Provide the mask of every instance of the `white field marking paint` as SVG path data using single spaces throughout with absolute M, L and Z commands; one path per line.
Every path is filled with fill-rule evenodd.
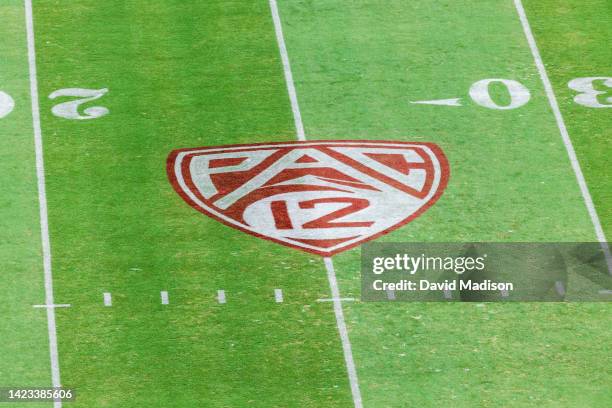
M 339 289 L 336 278 L 334 267 L 331 258 L 324 258 L 324 263 L 327 270 L 329 283 L 331 288 L 334 311 L 335 312 L 337 324 L 342 342 L 345 360 L 349 376 L 351 389 L 355 407 L 358 408 L 363 408 L 361 395 L 357 379 L 357 375 L 352 353 L 351 344 L 348 335 L 348 331 L 345 323 L 340 296 Z
M 275 289 L 274 291 L 275 299 L 276 303 L 282 303 L 284 299 L 283 298 L 283 294 L 281 289 Z
M 345 298 L 335 297 L 333 298 L 321 298 L 316 300 L 316 302 L 337 302 L 354 301 L 357 299 L 353 298 Z M 332 259 L 330 258 L 324 258 L 327 259 Z M 333 263 L 332 266 L 333 268 Z
M 332 295 L 333 302 L 336 321 L 342 344 L 352 396 L 355 408 L 361 408 L 363 407 L 357 374 L 352 354 L 350 341 L 344 319 L 342 305 L 339 300 L 340 296 L 339 289 L 337 285 L 332 258 L 324 258 L 324 263 L 327 270 L 328 279 Z M 289 96 L 292 108 L 296 130 L 297 139 L 304 142 L 306 139 L 305 133 L 294 84 L 288 55 L 283 34 L 281 21 L 276 0 L 269 0 L 278 45 L 281 56 Z
M 112 297 L 111 293 L 107 292 L 106 291 L 103 295 L 104 305 L 107 307 L 111 307 L 112 305 Z
M 168 293 L 167 291 L 162 291 L 160 292 L 161 300 L 161 304 L 163 305 L 167 305 L 169 304 L 169 300 Z
M 612 89 L 612 77 L 588 77 L 586 78 L 576 78 L 568 83 L 568 87 L 573 90 L 580 93 L 574 97 L 574 101 L 579 104 L 591 108 L 612 108 L 612 97 L 606 97 L 606 104 L 599 103 L 598 95 L 604 95 L 608 92 L 596 90 L 594 83 L 596 81 L 603 81 L 602 85 Z
M 281 57 L 286 83 L 291 105 L 298 140 L 302 141 L 306 140 L 304 128 L 302 120 L 292 73 L 283 33 L 280 17 L 276 0 L 269 0 L 273 20 L 275 29 L 276 37 Z
M 573 169 L 589 214 L 595 229 L 596 236 L 604 253 L 608 267 L 609 274 L 612 275 L 612 255 L 609 247 L 593 202 L 571 140 L 550 81 L 543 62 L 528 20 L 521 0 L 514 0 L 515 5 L 526 37 L 542 81 L 559 129 L 562 139 L 564 143 Z
M 40 305 L 33 305 L 34 308 L 46 308 L 50 309 L 59 308 L 66 308 L 71 307 L 71 304 L 42 304 Z
M 517 81 L 506 79 L 483 79 L 473 84 L 469 91 L 469 95 L 476 104 L 489 109 L 502 110 L 510 110 L 522 107 L 530 101 L 531 95 L 528 89 L 523 85 Z M 490 94 L 489 87 L 492 83 L 502 83 L 507 89 L 511 98 L 510 104 L 506 106 L 499 105 L 493 101 Z
M 556 281 L 555 284 L 555 288 L 557 292 L 560 296 L 565 296 L 566 293 L 564 283 L 561 281 Z
M 87 108 L 82 112 L 86 115 L 81 115 L 78 111 L 79 106 L 83 104 L 100 98 L 108 92 L 108 89 L 96 89 L 68 88 L 55 91 L 49 95 L 50 100 L 60 97 L 79 97 L 80 99 L 62 103 L 56 105 L 52 108 L 52 112 L 55 116 L 67 119 L 78 120 L 86 120 L 99 118 L 108 114 L 109 110 L 105 107 L 99 106 L 95 106 Z
M 500 292 L 501 296 L 505 298 L 509 297 L 509 293 L 508 290 L 503 289 L 505 290 L 500 290 Z
M 5 117 L 13 111 L 15 105 L 14 101 L 12 97 L 6 93 L 2 91 L 0 91 L 0 119 Z
M 454 106 L 458 107 L 462 106 L 460 98 L 454 98 L 450 99 L 429 100 L 421 101 L 412 101 L 409 103 L 414 104 L 438 105 L 447 106 Z
M 612 290 L 601 290 L 597 293 L 604 295 L 612 295 Z
M 404 222 L 408 216 L 417 214 L 418 208 L 426 208 L 444 186 L 445 161 L 430 147 L 423 145 L 418 146 L 418 150 L 427 155 L 433 163 L 432 171 L 412 172 L 407 175 L 383 165 L 367 156 L 367 152 L 384 154 L 402 152 L 408 162 L 420 163 L 425 159 L 413 150 L 411 143 L 391 142 L 344 142 L 338 141 L 320 141 L 310 142 L 302 141 L 298 148 L 294 142 L 266 145 L 192 149 L 174 152 L 171 167 L 174 174 L 173 185 L 190 204 L 231 226 L 247 233 L 268 237 L 284 245 L 301 248 L 326 256 L 340 251 L 345 247 L 365 241 L 383 231 L 397 226 Z M 249 168 L 270 154 L 261 155 L 249 153 L 245 156 L 235 150 L 271 148 L 272 153 L 287 146 L 292 150 L 248 182 L 214 203 L 198 194 L 197 189 L 213 195 L 216 190 L 210 178 L 212 173 L 208 171 L 211 158 L 258 158 L 245 167 Z M 228 214 L 223 208 L 227 208 L 238 200 L 255 193 L 256 189 L 262 186 L 287 169 L 320 166 L 322 163 L 377 189 L 368 193 L 357 188 L 358 183 L 338 185 L 334 175 L 315 177 L 311 175 L 288 182 L 276 183 L 286 192 L 263 200 L 254 196 L 257 202 L 242 213 L 243 217 Z M 301 228 L 304 222 L 312 221 L 313 215 L 330 215 L 341 206 L 347 207 L 346 199 L 354 204 L 366 198 L 371 204 L 352 221 L 373 221 L 372 225 L 359 228 Z M 349 157 L 374 171 L 382 172 L 405 186 L 420 189 L 427 178 L 434 178 L 426 197 L 418 198 L 373 177 L 357 168 L 341 162 L 316 147 L 322 144 Z M 299 203 L 315 194 L 305 195 L 295 190 L 291 185 L 304 184 L 340 188 L 344 193 L 339 198 L 337 193 L 323 192 L 316 193 L 316 197 L 334 198 L 335 203 L 327 203 L 317 207 L 315 212 L 309 214 L 300 207 Z M 275 224 L 281 212 L 272 208 L 272 200 L 282 200 L 287 208 L 287 218 L 292 220 L 292 228 L 280 231 Z M 306 243 L 301 240 L 318 238 L 347 239 L 330 247 Z M 196 154 L 187 171 L 193 178 L 194 185 L 187 184 L 183 165 L 187 157 Z M 301 164 L 295 163 L 305 153 L 321 162 L 316 164 Z M 406 211 L 389 211 L 390 205 L 401 208 Z M 352 213 L 356 210 L 351 203 Z
M 443 294 L 444 298 L 447 299 L 452 299 L 452 292 L 450 290 L 446 289 L 444 289 Z
M 218 290 L 217 293 L 217 299 L 219 304 L 225 304 L 226 302 L 226 298 L 225 291 L 223 290 Z
M 43 146 L 41 126 L 36 61 L 32 0 L 24 0 L 27 40 L 32 120 L 34 133 L 36 164 L 42 247 L 46 305 L 54 305 L 51 253 L 49 232 L 44 163 L 43 156 Z M 46 307 L 49 342 L 52 384 L 55 389 L 61 387 L 60 368 L 57 341 L 57 334 L 55 314 L 55 307 Z M 54 408 L 62 408 L 62 401 L 54 401 Z
M 386 290 L 388 300 L 395 300 L 396 298 L 395 291 L 393 290 L 387 289 L 387 292 Z

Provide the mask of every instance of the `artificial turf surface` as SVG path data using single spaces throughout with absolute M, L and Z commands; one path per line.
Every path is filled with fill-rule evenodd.
M 73 304 L 70 309 L 57 309 L 62 383 L 79 391 L 74 407 L 347 407 L 353 404 L 332 305 L 315 301 L 330 294 L 321 258 L 248 236 L 205 217 L 184 204 L 167 181 L 164 161 L 171 150 L 183 147 L 296 140 L 292 116 L 268 1 L 71 1 L 34 0 L 34 10 L 56 302 Z M 512 1 L 278 1 L 307 137 L 311 139 L 374 139 L 435 142 L 443 148 L 451 165 L 451 181 L 442 199 L 421 217 L 381 241 L 593 241 L 595 234 Z M 610 407 L 609 372 L 610 309 L 608 304 L 377 304 L 343 303 L 365 407 L 495 407 Z M 49 369 L 45 315 L 30 305 L 43 302 L 42 277 L 23 6 L 21 1 L 10 0 L 1 6 L 1 89 L 15 98 L 16 110 L 0 121 L 2 151 L 1 262 L 7 276 L 7 301 L 2 303 L 0 386 L 47 385 Z M 573 78 L 608 75 L 611 8 L 606 1 L 524 2 L 605 230 L 611 232 L 608 109 L 591 109 L 574 104 L 567 82 Z M 531 101 L 521 108 L 505 111 L 482 108 L 468 98 L 470 85 L 487 77 L 518 80 L 531 91 Z M 85 122 L 53 117 L 51 108 L 62 101 L 45 98 L 54 90 L 75 87 L 110 90 L 93 104 L 109 108 L 109 115 Z M 342 296 L 359 296 L 359 248 L 334 257 Z M 410 101 L 462 97 L 463 107 L 411 105 Z M 492 97 L 501 105 L 509 103 L 504 88 L 491 88 Z M 273 288 L 283 288 L 285 303 L 274 304 Z M 226 290 L 228 304 L 216 304 L 216 289 Z M 103 307 L 102 292 L 113 293 L 113 308 Z M 159 291 L 168 290 L 171 304 L 160 306 Z

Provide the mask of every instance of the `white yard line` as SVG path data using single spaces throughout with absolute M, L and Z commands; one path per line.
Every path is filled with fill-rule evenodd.
M 42 134 L 41 128 L 36 61 L 32 0 L 25 0 L 25 12 L 27 39 L 30 84 L 32 119 L 34 134 L 37 178 L 41 233 L 45 291 L 45 305 L 54 305 L 51 253 L 49 233 L 47 203 L 46 194 Z M 52 384 L 54 388 L 61 387 L 59 359 L 58 352 L 55 307 L 46 307 L 47 316 Z M 54 408 L 62 408 L 62 401 L 54 401 Z
M 112 297 L 111 293 L 107 292 L 105 292 L 104 294 L 103 292 L 103 297 L 104 305 L 107 307 L 111 307 L 112 305 Z
M 275 31 L 280 53 L 283 66 L 286 83 L 292 109 L 296 131 L 297 139 L 304 142 L 306 140 L 304 128 L 293 79 L 292 71 L 290 65 L 288 54 L 285 43 L 280 17 L 276 0 L 269 0 L 272 16 L 274 23 Z
M 357 373 L 353 358 L 351 345 L 343 313 L 341 300 L 332 259 L 330 258 L 324 258 L 329 283 L 332 294 L 333 305 L 337 326 L 340 336 L 354 404 L 355 408 L 363 408 Z M 283 33 L 281 21 L 276 0 L 269 0 L 277 40 L 282 62 L 287 88 L 294 118 L 297 139 L 304 142 L 306 138 L 291 69 Z
M 573 169 L 589 214 L 595 229 L 596 236 L 601 245 L 605 255 L 608 267 L 609 273 L 612 274 L 612 255 L 609 247 L 593 202 L 584 177 L 583 173 L 561 112 L 548 75 L 527 17 L 521 0 L 513 0 L 518 13 L 525 35 L 545 89 L 546 93 L 569 157 Z
M 168 305 L 169 303 L 169 299 L 168 292 L 166 291 L 161 291 L 160 294 L 161 300 L 161 304 L 164 305 Z
M 343 313 L 339 289 L 336 278 L 333 262 L 331 258 L 324 258 L 324 263 L 327 271 L 328 279 L 331 290 L 333 302 L 333 306 L 342 343 L 345 361 L 349 377 L 351 390 L 355 407 L 358 408 L 363 408 L 356 369 L 353 358 L 351 345 Z

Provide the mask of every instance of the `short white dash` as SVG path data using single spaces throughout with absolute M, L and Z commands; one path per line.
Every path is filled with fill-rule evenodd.
M 223 290 L 218 290 L 217 293 L 217 297 L 218 303 L 223 304 L 227 303 L 226 302 L 226 298 L 225 291 Z
M 161 291 L 160 293 L 161 297 L 161 301 L 162 305 L 167 305 L 169 304 L 169 300 L 168 293 L 167 291 Z
M 509 297 L 509 293 L 507 289 L 506 291 L 504 288 L 504 290 L 500 290 L 501 296 L 505 298 Z
M 555 288 L 557 292 L 560 296 L 565 296 L 566 292 L 565 290 L 564 283 L 561 281 L 556 281 L 555 284 Z
M 452 299 L 452 292 L 450 290 L 446 289 L 444 291 L 444 298 L 447 299 Z
M 341 301 L 339 302 L 346 301 L 355 301 L 355 298 L 323 298 L 315 300 L 318 302 L 326 302 Z
M 389 290 L 386 291 L 388 300 L 394 300 L 396 299 L 395 292 L 394 290 L 387 289 Z
M 107 292 L 106 291 L 103 295 L 104 304 L 107 308 L 108 307 L 112 306 L 112 298 L 111 293 Z
M 281 289 L 276 289 L 274 290 L 275 298 L 276 303 L 282 303 L 283 301 L 283 294 Z
M 71 304 L 48 304 L 50 305 L 44 304 L 40 304 L 38 305 L 33 305 L 34 308 L 64 308 L 71 307 Z

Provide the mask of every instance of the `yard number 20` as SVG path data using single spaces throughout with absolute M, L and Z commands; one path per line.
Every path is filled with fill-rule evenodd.
M 107 88 L 97 90 L 93 89 L 71 88 L 57 90 L 50 94 L 48 98 L 53 99 L 61 97 L 76 97 L 80 98 L 53 106 L 52 112 L 55 116 L 67 119 L 80 120 L 86 120 L 99 118 L 108 114 L 109 110 L 105 107 L 99 106 L 95 106 L 84 109 L 83 115 L 79 113 L 78 109 L 80 105 L 100 98 L 108 92 Z

